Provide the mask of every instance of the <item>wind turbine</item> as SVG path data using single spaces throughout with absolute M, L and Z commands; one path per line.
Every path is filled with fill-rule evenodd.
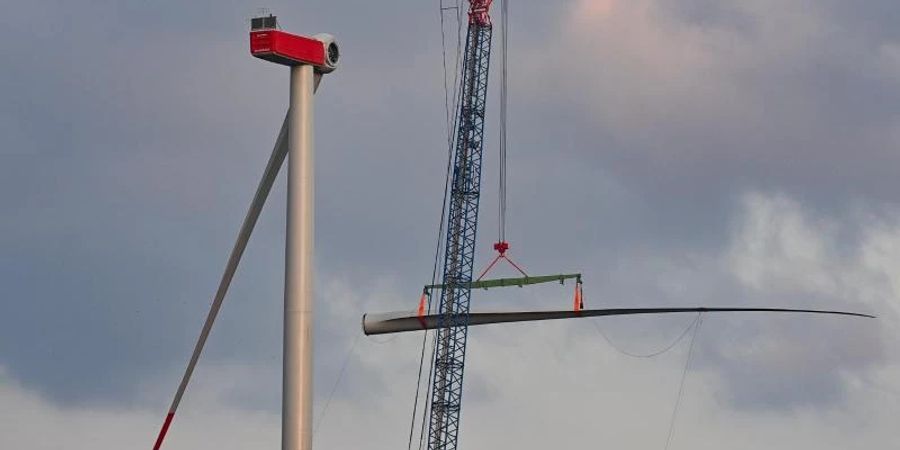
M 336 68 L 340 54 L 334 38 L 326 34 L 307 37 L 287 33 L 278 29 L 276 16 L 269 15 L 251 19 L 250 49 L 252 56 L 290 67 L 290 81 L 289 108 L 267 165 L 233 247 L 204 325 L 153 448 L 159 450 L 184 394 L 261 211 L 284 160 L 288 158 L 287 230 L 285 268 L 282 410 L 282 450 L 310 450 L 312 445 L 312 344 L 313 294 L 314 196 L 313 97 L 323 74 L 330 73 Z

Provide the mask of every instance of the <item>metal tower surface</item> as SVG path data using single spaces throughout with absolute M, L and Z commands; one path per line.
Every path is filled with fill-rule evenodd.
M 470 4 L 469 21 L 465 46 L 453 160 L 453 169 L 449 202 L 443 278 L 439 307 L 439 330 L 436 337 L 429 428 L 429 450 L 457 449 L 468 323 L 480 194 L 485 110 L 491 47 L 492 26 L 488 12 L 491 0 L 472 0 Z

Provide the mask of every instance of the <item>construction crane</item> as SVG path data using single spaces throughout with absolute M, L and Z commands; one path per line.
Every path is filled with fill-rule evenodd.
M 368 335 L 435 329 L 435 335 L 429 403 L 423 409 L 428 416 L 427 449 L 432 450 L 456 450 L 460 425 L 467 338 L 470 325 L 622 315 L 695 312 L 777 312 L 831 314 L 870 317 L 864 314 L 830 311 L 777 308 L 710 307 L 620 308 L 585 310 L 581 291 L 582 277 L 580 273 L 539 276 L 530 276 L 506 256 L 509 245 L 505 239 L 505 186 L 506 16 L 506 0 L 501 0 L 504 14 L 503 33 L 504 81 L 502 97 L 500 184 L 500 236 L 493 248 L 499 253 L 476 280 L 473 276 L 481 185 L 485 115 L 493 29 L 490 11 L 493 0 L 469 0 L 467 32 L 463 51 L 455 127 L 453 131 L 448 200 L 446 206 L 446 233 L 444 241 L 443 282 L 439 284 L 426 285 L 415 314 L 402 313 L 368 314 L 363 317 L 363 332 Z M 574 309 L 565 311 L 516 311 L 493 313 L 470 313 L 472 288 L 484 289 L 552 282 L 564 283 L 568 279 L 575 279 Z M 508 260 L 523 277 L 482 280 L 489 270 L 501 259 Z M 438 310 L 432 315 L 430 302 L 432 290 L 440 290 Z M 410 448 L 412 444 L 412 427 L 410 433 Z
M 491 52 L 492 25 L 490 14 L 491 0 L 471 0 L 469 4 L 468 23 L 463 59 L 448 210 L 443 279 L 439 305 L 439 330 L 435 347 L 434 374 L 431 390 L 428 449 L 456 449 L 459 430 L 468 321 L 470 305 L 480 197 L 485 113 Z
M 580 292 L 581 274 L 564 274 L 532 277 L 506 256 L 509 245 L 505 238 L 505 136 L 501 135 L 500 237 L 494 247 L 498 254 L 477 279 L 473 280 L 473 274 L 481 188 L 482 162 L 485 137 L 484 130 L 493 28 L 490 12 L 493 0 L 470 0 L 466 38 L 462 53 L 462 72 L 459 79 L 459 93 L 452 144 L 451 167 L 447 208 L 442 283 L 427 285 L 420 301 L 414 329 L 437 329 L 432 368 L 433 379 L 430 387 L 428 449 L 456 449 L 459 430 L 471 293 L 473 288 L 485 289 L 508 286 L 518 286 L 576 279 L 575 310 L 583 308 Z M 481 280 L 500 260 L 507 260 L 524 277 Z M 429 316 L 426 302 L 432 290 L 441 290 L 437 313 Z M 372 328 L 366 334 L 377 334 Z M 505 101 L 505 82 L 502 94 Z

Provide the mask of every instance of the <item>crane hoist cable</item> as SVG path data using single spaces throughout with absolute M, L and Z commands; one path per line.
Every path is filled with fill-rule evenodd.
M 498 197 L 498 239 L 492 248 L 498 253 L 481 273 L 477 280 L 482 279 L 501 260 L 505 260 L 522 275 L 527 279 L 528 275 L 521 266 L 513 261 L 507 254 L 510 247 L 509 243 L 506 239 L 507 207 L 507 174 L 508 120 L 508 43 L 509 35 L 508 0 L 500 0 L 500 7 L 501 16 L 500 29 L 501 55 L 500 98 L 499 131 L 499 158 Z
M 501 77 L 500 98 L 499 153 L 499 189 L 498 196 L 499 200 L 498 225 L 498 243 L 506 242 L 506 233 L 507 181 L 507 125 L 508 95 L 508 33 L 509 29 L 508 10 L 508 0 L 501 0 Z

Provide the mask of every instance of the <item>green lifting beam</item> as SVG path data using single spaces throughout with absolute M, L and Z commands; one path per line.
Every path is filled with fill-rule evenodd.
M 522 287 L 526 285 L 540 284 L 558 281 L 560 284 L 564 284 L 566 279 L 575 279 L 577 283 L 581 283 L 581 273 L 574 274 L 563 274 L 540 276 L 531 276 L 511 278 L 504 278 L 485 280 L 480 280 L 469 283 L 469 288 L 474 289 L 485 289 L 514 286 Z M 439 289 L 443 289 L 447 284 L 434 284 L 425 286 L 425 290 Z

